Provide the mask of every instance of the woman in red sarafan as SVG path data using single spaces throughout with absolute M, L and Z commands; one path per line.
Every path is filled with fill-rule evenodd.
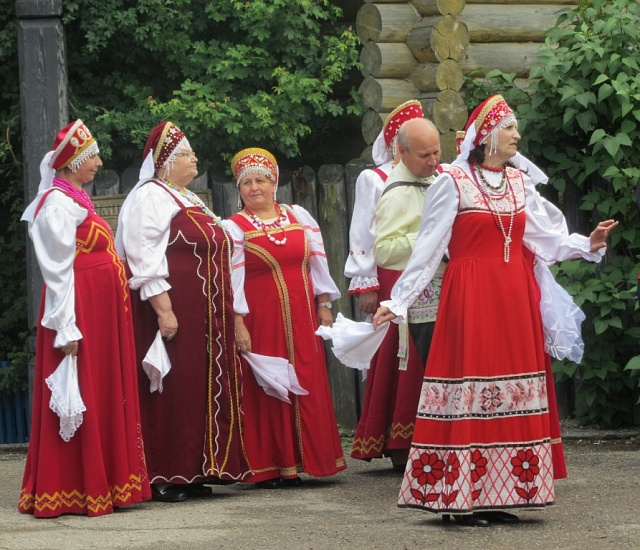
M 151 497 L 145 462 L 140 421 L 133 331 L 130 298 L 124 267 L 115 249 L 113 235 L 109 226 L 96 212 L 89 196 L 81 187 L 92 181 L 101 163 L 96 142 L 82 121 L 76 120 L 58 133 L 51 152 L 46 155 L 41 165 L 42 179 L 38 195 L 24 213 L 45 283 L 37 334 L 36 363 L 31 433 L 18 511 L 42 518 L 71 514 L 98 516 L 110 513 L 116 508 L 147 500 Z M 77 362 L 77 382 L 66 385 L 57 377 L 65 366 L 75 372 L 76 365 L 69 367 L 69 361 Z M 60 403 L 71 395 L 76 397 L 68 411 Z M 50 405 L 52 394 L 59 399 L 54 413 Z
M 374 317 L 374 325 L 405 315 L 416 294 L 428 283 L 446 249 L 449 259 L 444 275 L 438 317 L 422 386 L 413 441 L 397 505 L 422 509 L 454 518 L 458 524 L 479 526 L 517 521 L 518 517 L 504 510 L 545 508 L 555 503 L 554 479 L 566 477 L 549 357 L 545 352 L 539 286 L 533 271 L 534 257 L 550 262 L 580 257 L 598 262 L 604 253 L 607 235 L 618 223 L 612 220 L 601 222 L 589 237 L 556 231 L 528 173 L 512 164 L 520 137 L 514 113 L 499 94 L 488 98 L 472 112 L 458 158 L 433 184 L 427 195 L 421 227 L 410 261 L 391 293 L 391 300 L 384 302 Z
M 277 163 L 273 155 L 264 149 L 252 148 L 239 152 L 232 160 L 232 169 L 239 187 L 241 211 L 224 223 L 234 239 L 233 280 L 235 299 L 237 345 L 241 352 L 286 360 L 292 367 L 302 392 L 286 394 L 283 400 L 266 393 L 249 369 L 247 358 L 243 356 L 244 380 L 245 442 L 253 474 L 247 481 L 259 483 L 262 488 L 273 488 L 300 483 L 299 473 L 304 472 L 316 477 L 333 475 L 346 467 L 337 427 L 328 378 L 323 341 L 314 334 L 319 324 L 332 325 L 331 301 L 341 296 L 329 273 L 320 230 L 314 219 L 302 207 L 280 205 L 275 200 L 278 177 Z
M 239 358 L 235 348 L 233 297 L 231 285 L 231 259 L 232 243 L 220 220 L 188 186 L 198 174 L 198 160 L 185 135 L 174 123 L 165 121 L 153 128 L 147 141 L 139 182 L 129 194 L 120 211 L 116 243 L 130 270 L 136 343 L 139 363 L 141 416 L 148 468 L 154 500 L 175 503 L 194 497 L 205 497 L 212 494 L 212 488 L 206 485 L 239 481 L 250 474 L 242 434 L 242 379 Z M 160 360 L 166 351 L 167 361 Z

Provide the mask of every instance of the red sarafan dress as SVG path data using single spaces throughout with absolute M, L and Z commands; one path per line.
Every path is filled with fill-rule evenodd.
M 410 336 L 408 340 L 408 360 L 406 369 L 399 370 L 400 360 L 398 356 L 399 340 L 398 324 L 391 324 L 380 347 L 374 356 L 367 374 L 366 387 L 362 412 L 354 437 L 351 453 L 352 458 L 366 460 L 383 457 L 391 451 L 410 448 L 414 429 L 415 414 L 420 394 L 420 389 L 424 372 L 424 366 Z M 378 278 L 380 285 L 378 293 L 380 301 L 389 299 L 391 288 L 402 272 L 378 267 Z
M 256 381 L 248 364 L 242 358 L 245 375 L 243 406 L 245 415 L 244 434 L 249 459 L 254 475 L 246 481 L 258 482 L 276 478 L 292 478 L 302 472 L 318 477 L 333 475 L 346 467 L 336 422 L 328 376 L 323 340 L 314 334 L 318 327 L 314 290 L 309 271 L 311 249 L 302 226 L 292 211 L 287 210 L 289 221 L 285 228 L 272 230 L 275 238 L 281 239 L 283 230 L 286 235 L 286 245 L 277 246 L 243 214 L 237 214 L 228 219 L 244 232 L 244 292 L 249 311 L 243 320 L 250 334 L 252 351 L 257 354 L 288 359 L 294 367 L 300 386 L 308 391 L 308 395 L 290 395 L 290 404 L 266 394 Z
M 168 263 L 171 304 L 179 324 L 178 335 L 165 343 L 172 367 L 164 379 L 162 392 L 149 392 L 149 381 L 143 370 L 139 367 L 140 401 L 149 476 L 152 483 L 170 482 L 176 484 L 199 483 L 216 480 L 237 481 L 251 474 L 242 437 L 243 415 L 241 403 L 243 385 L 240 362 L 235 347 L 233 296 L 231 284 L 231 241 L 221 224 L 196 207 L 182 204 L 163 183 L 152 181 L 146 183 L 157 196 L 176 205 L 177 212 L 170 222 L 169 237 L 165 254 Z M 134 291 L 134 314 L 137 351 L 140 365 L 158 330 L 157 316 L 149 302 L 140 300 L 138 291 Z
M 112 230 L 102 218 L 90 211 L 77 228 L 75 237 L 76 253 L 73 265 L 76 325 L 82 334 L 77 355 L 79 389 L 86 408 L 81 425 L 67 443 L 59 436 L 60 418 L 48 407 L 51 393 L 44 380 L 54 372 L 64 357 L 63 352 L 53 347 L 56 331 L 41 326 L 37 328 L 36 360 L 31 433 L 18 511 L 42 518 L 55 517 L 64 514 L 82 514 L 98 516 L 113 512 L 114 508 L 144 501 L 151 497 L 146 469 L 140 422 L 134 341 L 129 290 L 123 265 L 115 249 Z M 45 310 L 45 290 L 42 297 L 40 320 Z M 59 189 L 49 193 L 63 193 Z M 40 202 L 41 208 L 48 194 Z
M 398 501 L 399 506 L 414 507 L 436 512 L 461 513 L 492 509 L 540 508 L 555 504 L 554 479 L 566 476 L 548 356 L 545 352 L 540 307 L 540 291 L 533 272 L 530 252 L 523 253 L 523 237 L 526 223 L 524 186 L 521 172 L 507 168 L 508 183 L 504 193 L 495 195 L 491 208 L 481 190 L 461 168 L 451 168 L 449 173 L 459 192 L 458 213 L 454 220 L 448 245 L 449 259 L 444 276 L 439 312 L 421 391 L 413 442 Z M 508 236 L 510 257 L 505 261 Z

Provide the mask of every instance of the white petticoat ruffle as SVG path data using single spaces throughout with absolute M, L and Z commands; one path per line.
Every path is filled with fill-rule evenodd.
M 51 410 L 60 417 L 60 427 L 59 434 L 65 442 L 69 442 L 83 421 L 83 413 L 86 409 L 79 390 L 77 363 L 77 356 L 66 355 L 55 371 L 45 381 L 52 393 L 49 404 Z
M 332 350 L 334 354 L 345 366 L 360 370 L 368 369 L 371 361 L 383 340 L 389 327 L 389 323 L 385 323 L 374 330 L 372 323 L 366 322 L 357 322 L 346 318 L 339 312 L 332 327 L 320 326 L 315 333 L 326 340 L 332 339 Z
M 562 286 L 558 284 L 547 266 L 540 262 L 535 262 L 534 271 L 541 293 L 540 307 L 545 339 L 545 350 L 556 359 L 568 359 L 577 363 L 581 362 L 584 352 L 584 344 L 581 333 L 581 325 L 585 318 L 585 315 Z

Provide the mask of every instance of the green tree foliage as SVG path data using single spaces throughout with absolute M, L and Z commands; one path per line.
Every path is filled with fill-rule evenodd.
M 103 149 L 117 161 L 131 156 L 137 159 L 151 127 L 161 119 L 173 120 L 183 129 L 200 155 L 201 165 L 226 162 L 239 148 L 258 145 L 270 148 L 279 158 L 315 154 L 315 148 L 331 142 L 344 126 L 345 115 L 358 115 L 362 109 L 347 88 L 340 98 L 333 90 L 358 66 L 357 39 L 354 32 L 340 23 L 341 10 L 327 0 L 219 0 L 215 1 L 165 0 L 106 0 L 100 3 L 82 0 L 64 3 L 67 34 L 71 98 L 76 111 L 90 121 Z
M 582 364 L 555 362 L 554 369 L 560 379 L 574 376 L 579 384 L 575 413 L 585 421 L 617 425 L 631 421 L 633 387 L 638 386 L 633 373 L 640 373 L 640 359 L 637 355 L 640 336 L 640 319 L 634 298 L 640 259 L 640 217 L 635 200 L 635 187 L 640 173 L 640 4 L 636 0 L 590 0 L 573 9 L 563 9 L 540 50 L 541 64 L 531 71 L 531 87 L 524 91 L 516 87 L 514 76 L 492 72 L 483 84 L 474 88 L 470 95 L 474 101 L 488 92 L 501 91 L 516 106 L 522 138 L 521 148 L 545 169 L 560 198 L 577 195 L 583 223 L 571 228 L 588 234 L 598 221 L 613 218 L 621 223 L 612 235 L 606 260 L 599 265 L 576 261 L 564 262 L 555 268 L 556 277 L 587 315 L 583 328 L 585 355 Z

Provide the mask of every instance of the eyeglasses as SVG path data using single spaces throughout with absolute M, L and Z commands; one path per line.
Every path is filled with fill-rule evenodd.
M 184 152 L 180 152 L 175 154 L 176 157 L 196 157 L 196 155 L 194 151 L 186 151 Z

